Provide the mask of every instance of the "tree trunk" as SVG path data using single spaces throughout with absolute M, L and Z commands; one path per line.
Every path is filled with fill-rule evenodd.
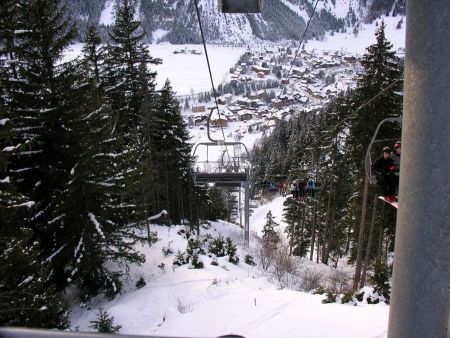
M 357 252 L 356 266 L 354 279 L 353 284 L 353 290 L 357 290 L 360 278 L 362 261 L 363 247 L 365 227 L 367 211 L 367 203 L 369 184 L 369 179 L 367 174 L 365 174 L 364 186 L 363 197 L 362 210 L 360 224 L 358 243 Z
M 328 258 L 328 249 L 330 244 L 328 241 L 328 235 L 330 224 L 331 204 L 333 189 L 333 185 L 331 180 L 330 183 L 328 198 L 326 214 L 325 221 L 323 245 L 322 256 L 322 263 L 327 264 Z
M 316 230 L 316 223 L 317 219 L 316 214 L 316 210 L 315 203 L 313 203 L 313 225 L 312 232 L 311 247 L 310 260 L 313 261 L 314 250 L 315 240 L 316 234 L 315 236 Z
M 364 287 L 366 278 L 366 274 L 370 259 L 371 248 L 372 242 L 373 233 L 376 217 L 376 213 L 378 197 L 376 194 L 374 197 L 374 199 L 372 217 L 370 228 L 369 236 L 367 246 L 364 264 L 362 275 L 359 287 L 361 288 Z

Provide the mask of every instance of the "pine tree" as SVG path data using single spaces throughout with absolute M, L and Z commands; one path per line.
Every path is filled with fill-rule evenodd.
M 175 99 L 169 81 L 166 81 L 164 86 L 156 97 L 146 105 L 146 109 L 142 111 L 144 123 L 144 134 L 142 138 L 146 140 L 144 146 L 148 147 L 147 154 L 151 154 L 152 168 L 152 172 L 150 185 L 153 181 L 154 189 L 157 195 L 153 199 L 158 201 L 158 206 L 166 209 L 169 213 L 169 217 L 174 221 L 178 222 L 181 218 L 187 214 L 188 205 L 189 201 L 188 197 L 191 186 L 190 180 L 191 164 L 191 146 L 188 142 L 190 137 L 187 128 L 187 126 L 181 115 L 179 104 Z
M 285 229 L 289 242 L 289 251 L 291 255 L 298 256 L 305 256 L 310 242 L 310 236 L 308 236 L 305 226 L 304 217 L 305 219 L 305 207 L 296 200 L 291 198 L 287 198 L 283 204 L 284 206 L 283 212 L 284 220 L 287 224 L 287 226 Z
M 11 158 L 11 177 L 17 184 L 18 191 L 35 202 L 35 208 L 29 218 L 33 231 L 33 238 L 39 242 L 41 257 L 53 263 L 50 257 L 57 255 L 64 245 L 55 240 L 55 235 L 59 230 L 59 221 L 62 217 L 59 210 L 65 189 L 65 185 L 68 181 L 70 156 L 66 148 L 69 133 L 64 124 L 64 115 L 70 105 L 70 95 L 62 90 L 74 81 L 72 71 L 64 66 L 57 66 L 57 62 L 75 34 L 75 28 L 65 16 L 65 7 L 61 7 L 58 1 L 46 0 L 19 2 L 15 42 L 12 52 L 15 60 L 21 61 L 12 65 L 13 73 L 17 74 L 14 80 L 7 81 L 6 86 L 9 99 L 9 106 L 13 117 L 12 122 L 19 131 L 11 141 L 20 146 Z
M 216 220 L 220 219 L 224 220 L 227 219 L 228 213 L 226 207 L 225 193 L 222 189 L 215 187 L 211 187 L 213 188 L 208 189 L 209 202 L 209 214 L 207 218 L 211 220 Z
M 383 119 L 402 115 L 402 96 L 397 93 L 402 92 L 401 67 L 399 60 L 392 49 L 392 45 L 385 37 L 385 25 L 383 21 L 376 32 L 376 43 L 368 47 L 361 61 L 365 71 L 357 82 L 357 87 L 354 91 L 349 107 L 355 110 L 377 95 L 381 91 L 391 85 L 393 86 L 381 96 L 377 98 L 360 110 L 351 119 L 348 126 L 349 132 L 345 152 L 352 155 L 348 159 L 347 168 L 349 176 L 353 176 L 354 186 L 354 197 L 362 196 L 363 181 L 365 176 L 365 154 L 377 126 Z M 383 125 L 377 136 L 378 139 L 394 140 L 400 136 L 399 125 L 390 123 Z M 349 210 L 350 217 L 354 219 L 355 225 L 359 224 L 361 212 L 361 198 L 355 198 L 352 206 Z M 379 153 L 382 149 L 375 147 L 374 152 Z M 353 231 L 354 236 L 359 236 L 359 231 Z M 370 206 L 367 211 L 370 215 Z
M 53 286 L 49 286 L 46 281 L 49 273 L 49 268 L 47 263 L 39 260 L 38 256 L 39 250 L 37 243 L 30 244 L 31 233 L 23 229 L 17 229 L 13 236 L 5 235 L 2 230 L 0 244 L 0 304 L 1 308 L 0 317 L 0 325 L 13 326 L 21 326 L 37 328 L 67 329 L 69 325 L 68 314 L 68 305 L 60 293 Z
M 123 135 L 125 142 L 133 137 L 133 133 L 135 133 L 139 124 L 139 112 L 145 96 L 149 90 L 154 89 L 154 85 L 155 73 L 146 70 L 146 77 L 142 80 L 142 65 L 146 67 L 152 64 L 159 64 L 162 60 L 151 57 L 147 49 L 143 43 L 143 39 L 145 35 L 141 28 L 141 22 L 135 19 L 136 15 L 134 7 L 129 0 L 121 0 L 116 9 L 116 18 L 110 34 L 111 43 L 107 47 L 107 57 L 105 61 L 106 71 L 107 86 L 106 90 L 111 98 L 112 109 L 115 115 L 117 131 L 119 135 Z
M 276 244 L 279 240 L 279 236 L 277 232 L 275 231 L 275 227 L 279 226 L 279 224 L 275 221 L 271 211 L 269 211 L 266 216 L 266 222 L 264 226 L 262 232 L 263 234 L 262 239 L 263 237 L 263 242 L 272 244 Z
M 373 279 L 374 287 L 374 291 L 378 293 L 384 297 L 386 301 L 386 303 L 390 303 L 390 298 L 391 288 L 389 280 L 390 276 L 389 275 L 389 269 L 386 261 L 382 258 L 378 258 L 375 263 L 374 268 L 374 274 Z
M 99 48 L 100 42 L 101 44 L 101 39 L 98 34 L 94 26 L 89 26 L 85 38 L 85 44 L 83 48 L 83 52 L 85 61 L 85 64 L 88 69 L 91 69 L 96 83 L 100 83 L 100 69 L 102 66 L 104 58 L 103 50 Z
M 68 327 L 67 306 L 60 294 L 46 284 L 47 265 L 39 260 L 37 244 L 32 242 L 32 233 L 26 220 L 32 210 L 34 203 L 28 196 L 21 193 L 17 190 L 16 177 L 11 171 L 13 155 L 25 151 L 27 147 L 17 142 L 16 115 L 10 106 L 11 98 L 7 89 L 10 79 L 18 79 L 14 46 L 14 33 L 17 28 L 19 11 L 15 1 L 3 1 L 0 5 L 0 55 L 3 61 L 0 65 L 0 220 L 0 306 L 2 310 L 0 314 L 0 325 L 21 326 L 64 329 Z
M 398 95 L 402 88 L 402 81 L 399 81 L 402 72 L 399 60 L 392 49 L 393 45 L 385 38 L 385 25 L 383 21 L 376 33 L 376 43 L 368 47 L 366 53 L 363 57 L 361 62 L 364 68 L 362 76 L 358 80 L 352 104 L 354 110 L 396 81 L 398 81 L 392 88 L 380 97 L 359 111 L 351 121 L 349 142 L 351 143 L 351 151 L 356 162 L 359 164 L 363 161 L 365 152 L 369 144 L 378 123 L 385 118 L 400 116 L 402 113 L 402 96 Z M 383 127 L 378 136 L 379 139 L 397 137 L 399 134 L 398 127 L 394 126 Z
M 111 44 L 107 45 L 104 66 L 104 91 L 110 107 L 110 117 L 113 121 L 112 135 L 115 145 L 113 153 L 116 171 L 114 177 L 115 184 L 118 188 L 113 198 L 118 219 L 112 219 L 113 222 L 125 224 L 126 222 L 139 221 L 143 215 L 143 209 L 149 209 L 138 200 L 138 196 L 142 196 L 142 172 L 141 163 L 146 151 L 150 151 L 142 134 L 144 129 L 142 115 L 142 111 L 146 104 L 150 104 L 149 109 L 154 109 L 154 85 L 155 73 L 148 70 L 148 65 L 161 63 L 160 59 L 152 58 L 143 43 L 144 33 L 141 28 L 141 22 L 135 19 L 136 15 L 134 8 L 129 0 L 123 0 L 116 6 L 116 20 L 110 34 Z M 150 175 L 147 171 L 144 175 Z
M 114 317 L 109 315 L 109 313 L 101 308 L 100 308 L 95 321 L 91 321 L 91 328 L 95 329 L 100 333 L 105 333 L 116 334 L 121 329 L 121 325 L 114 325 Z

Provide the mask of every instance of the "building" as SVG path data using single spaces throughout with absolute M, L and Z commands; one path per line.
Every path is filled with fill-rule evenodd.
M 243 110 L 238 112 L 239 120 L 242 121 L 251 120 L 253 117 L 253 112 L 249 110 Z
M 197 113 L 207 112 L 206 111 L 206 106 L 202 105 L 198 105 L 200 106 L 192 106 L 192 112 Z
M 228 120 L 223 116 L 219 117 L 213 119 L 210 119 L 210 125 L 213 127 L 227 127 L 228 125 Z

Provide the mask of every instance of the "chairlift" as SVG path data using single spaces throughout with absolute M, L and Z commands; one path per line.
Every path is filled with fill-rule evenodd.
M 378 183 L 377 182 L 375 176 L 373 175 L 371 166 L 373 162 L 372 159 L 372 146 L 376 143 L 388 141 L 389 140 L 377 140 L 377 136 L 380 129 L 383 124 L 388 122 L 393 123 L 398 123 L 402 124 L 402 117 L 396 117 L 392 118 L 386 118 L 379 122 L 379 123 L 374 133 L 370 143 L 366 151 L 365 160 L 365 171 L 369 181 L 369 183 L 374 185 Z M 395 138 L 396 141 L 399 138 Z
M 264 4 L 265 0 L 218 0 L 219 10 L 223 13 L 229 14 L 238 13 L 261 13 L 261 10 Z

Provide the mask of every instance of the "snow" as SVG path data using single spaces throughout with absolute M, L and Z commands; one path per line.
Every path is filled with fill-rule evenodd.
M 10 183 L 10 177 L 8 176 L 3 179 L 0 179 L 0 183 L 5 184 Z
M 105 2 L 105 6 L 100 15 L 99 23 L 105 25 L 105 26 L 109 26 L 113 25 L 114 21 L 114 12 L 115 0 L 108 0 Z
M 158 29 L 152 33 L 152 40 L 155 44 L 157 43 L 159 39 L 163 38 L 169 32 L 168 30 Z
M 28 276 L 27 278 L 17 285 L 19 286 L 19 287 L 25 284 L 27 284 L 33 280 L 35 278 L 32 276 Z
M 158 90 L 162 87 L 166 79 L 169 79 L 173 88 L 177 95 L 190 95 L 207 91 L 211 91 L 212 86 L 211 83 L 204 51 L 202 45 L 181 45 L 183 46 L 165 44 L 147 46 L 152 57 L 157 57 L 162 58 L 163 63 L 152 68 L 158 72 L 156 80 Z M 224 47 L 212 45 L 207 45 L 207 50 L 211 66 L 214 83 L 216 88 L 223 80 L 228 73 L 230 68 L 236 63 L 241 55 L 245 52 L 245 48 L 241 47 Z M 181 49 L 201 51 L 202 55 L 188 54 L 173 54 L 174 51 Z
M 8 120 L 9 122 L 9 119 L 7 118 L 3 118 L 5 119 L 0 119 L 0 125 L 4 126 L 4 124 L 5 126 Z
M 150 221 L 155 220 L 159 218 L 164 215 L 167 215 L 168 212 L 166 210 L 162 210 L 161 212 L 156 215 L 152 216 L 147 219 Z
M 349 9 L 351 5 L 352 1 L 349 2 L 348 0 L 336 0 L 336 3 L 334 7 L 333 11 L 338 18 L 345 18 L 348 13 Z M 354 3 L 352 7 L 355 8 Z
M 94 214 L 90 213 L 88 213 L 89 218 L 94 225 L 95 225 L 96 229 L 100 236 L 104 238 L 105 237 L 102 231 L 100 223 L 99 223 Z
M 164 256 L 162 249 L 170 247 L 174 253 L 186 250 L 186 240 L 177 234 L 185 226 L 167 226 L 151 225 L 151 230 L 157 232 L 159 241 L 151 247 L 142 246 L 141 251 L 147 256 L 147 262 L 142 266 L 131 266 L 130 275 L 125 284 L 125 290 L 112 301 L 96 299 L 93 305 L 88 309 L 75 305 L 71 314 L 72 327 L 79 327 L 80 331 L 91 331 L 90 322 L 95 319 L 100 306 L 114 317 L 114 324 L 122 326 L 120 333 L 162 336 L 208 337 L 230 334 L 238 334 L 247 337 L 320 337 L 347 338 L 382 338 L 387 337 L 389 306 L 384 303 L 370 305 L 365 302 L 358 302 L 356 306 L 349 304 L 322 304 L 323 295 L 316 295 L 287 288 L 282 289 L 264 272 L 258 268 L 245 264 L 243 258 L 245 254 L 254 250 L 256 243 L 254 236 L 261 233 L 267 211 L 272 210 L 277 222 L 282 223 L 282 207 L 283 197 L 276 197 L 269 203 L 256 210 L 250 219 L 250 229 L 252 233 L 249 251 L 242 246 L 243 230 L 239 226 L 224 222 L 212 222 L 213 226 L 209 231 L 215 238 L 219 235 L 232 238 L 234 242 L 241 244 L 237 253 L 241 259 L 238 265 L 229 264 L 227 257 L 218 258 L 218 266 L 211 265 L 211 258 L 202 254 L 201 258 L 205 265 L 204 269 L 189 269 L 187 265 L 172 267 L 174 255 Z M 142 276 L 148 285 L 136 290 L 134 283 Z M 301 267 L 307 269 L 317 264 L 304 260 Z M 328 267 L 320 264 L 319 269 L 327 272 Z M 164 269 L 157 267 L 164 262 Z M 370 294 L 370 287 L 366 291 Z
M 366 53 L 366 48 L 370 45 L 376 43 L 375 33 L 381 21 L 383 20 L 386 26 L 385 33 L 387 40 L 391 42 L 394 47 L 393 49 L 401 53 L 404 52 L 405 46 L 405 39 L 406 17 L 399 16 L 393 17 L 388 17 L 384 16 L 370 24 L 364 24 L 359 31 L 356 38 L 353 33 L 351 28 L 348 28 L 348 32 L 344 33 L 339 33 L 335 32 L 333 37 L 328 32 L 322 41 L 314 40 L 309 40 L 305 45 L 305 49 L 310 50 L 316 49 L 321 50 L 339 51 L 342 50 L 352 54 L 355 54 L 360 56 Z M 396 29 L 398 23 L 402 18 L 403 22 L 402 29 Z
M 64 245 L 62 245 L 59 249 L 49 256 L 46 260 L 46 262 L 50 262 L 57 254 L 59 254 L 66 245 L 65 243 Z

